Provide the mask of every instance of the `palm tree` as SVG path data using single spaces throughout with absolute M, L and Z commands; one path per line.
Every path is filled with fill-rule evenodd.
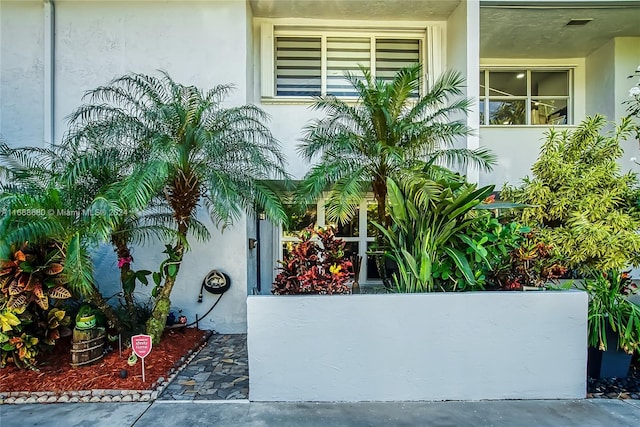
M 163 280 L 154 291 L 155 301 L 152 315 L 147 324 L 147 332 L 157 344 L 164 329 L 171 302 L 170 298 L 191 233 L 204 239 L 206 229 L 196 218 L 199 204 L 203 202 L 208 213 L 217 226 L 228 226 L 244 212 L 259 208 L 272 220 L 281 222 L 286 216 L 277 193 L 267 184 L 266 179 L 285 179 L 284 160 L 277 142 L 263 122 L 268 118 L 263 111 L 252 105 L 224 108 L 223 102 L 233 87 L 221 84 L 207 91 L 175 82 L 165 71 L 160 78 L 139 74 L 130 74 L 114 79 L 108 84 L 86 93 L 89 103 L 79 108 L 70 118 L 76 132 L 85 132 L 110 143 L 120 145 L 139 154 L 140 159 L 122 191 L 122 195 L 135 206 L 142 207 L 157 194 L 161 194 L 171 211 L 177 236 L 172 244 L 167 247 L 168 260 L 162 264 L 160 273 Z
M 306 128 L 304 137 L 297 150 L 309 162 L 319 156 L 319 161 L 307 174 L 299 190 L 303 203 L 314 202 L 324 191 L 328 191 L 327 216 L 329 220 L 346 221 L 354 215 L 357 207 L 368 191 L 372 191 L 377 205 L 377 222 L 390 226 L 386 211 L 387 179 L 426 163 L 428 169 L 435 164 L 464 167 L 470 163 L 488 171 L 495 162 L 495 156 L 486 148 L 473 150 L 453 147 L 456 140 L 469 134 L 470 130 L 462 119 L 454 118 L 465 115 L 472 101 L 464 98 L 451 100 L 462 95 L 460 88 L 464 81 L 458 72 L 445 72 L 424 96 L 417 97 L 422 79 L 420 64 L 400 70 L 391 81 L 375 80 L 368 69 L 361 68 L 364 77 L 347 73 L 346 77 L 358 93 L 358 101 L 353 105 L 334 96 L 320 97 L 313 107 L 326 113 L 326 117 L 314 121 Z
M 102 222 L 109 230 L 109 241 L 117 255 L 121 289 L 129 319 L 128 326 L 132 332 L 137 328 L 138 314 L 134 300 L 136 281 L 148 284 L 146 276 L 152 273 L 146 270 L 134 271 L 131 267 L 133 260 L 131 245 L 139 245 L 158 238 L 167 240 L 175 236 L 170 226 L 172 218 L 168 212 L 156 203 L 149 209 L 142 211 L 128 205 L 126 200 L 120 195 L 125 179 L 134 171 L 132 165 L 139 160 L 138 153 L 125 150 L 123 146 L 111 145 L 87 132 L 72 129 L 65 138 L 62 148 L 65 152 L 72 153 L 69 157 L 69 169 L 66 174 L 66 179 L 74 184 L 81 194 L 87 195 L 86 199 L 90 200 L 99 195 L 115 204 L 117 210 L 112 211 L 110 217 L 98 216 L 91 219 Z

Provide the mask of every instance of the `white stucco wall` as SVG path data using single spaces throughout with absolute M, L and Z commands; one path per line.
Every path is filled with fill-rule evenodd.
M 252 50 L 248 41 L 251 30 L 250 6 L 244 1 L 187 2 L 110 1 L 85 2 L 57 0 L 55 10 L 55 97 L 56 141 L 60 141 L 66 129 L 65 117 L 80 105 L 83 93 L 127 72 L 153 73 L 157 69 L 167 70 L 175 80 L 205 88 L 222 83 L 233 83 L 238 89 L 228 98 L 228 105 L 239 105 L 250 101 L 247 88 L 253 80 L 250 73 Z M 0 6 L 0 133 L 10 145 L 43 145 L 44 121 L 44 67 L 45 57 L 44 34 L 45 25 L 42 1 L 3 1 Z M 232 285 L 219 304 L 201 324 L 202 328 L 212 328 L 220 332 L 244 332 L 246 328 L 246 291 L 254 286 L 249 277 L 255 282 L 255 268 L 252 264 L 246 237 L 254 226 L 243 219 L 220 235 L 208 221 L 213 237 L 209 243 L 193 242 L 191 251 L 186 256 L 172 299 L 175 309 L 182 309 L 190 321 L 195 320 L 195 314 L 203 315 L 215 300 L 215 296 L 205 293 L 202 305 L 196 302 L 202 280 L 208 271 L 214 268 L 224 271 L 231 277 Z M 96 253 L 96 277 L 102 293 L 109 298 L 119 291 L 117 260 L 110 246 L 104 246 Z M 157 270 L 164 257 L 162 244 L 134 248 L 134 269 Z M 137 296 L 141 302 L 147 301 L 152 286 L 138 285 Z
M 327 296 L 249 296 L 247 300 L 250 401 L 390 401 L 569 398 L 584 398 L 586 390 L 587 326 L 587 294 L 581 291 L 549 292 L 496 292 Z
M 628 93 L 630 88 L 638 83 L 638 77 L 630 79 L 626 77 L 630 75 L 640 66 L 640 37 L 621 37 L 615 39 L 615 66 L 614 70 L 615 82 L 614 86 L 615 102 L 615 116 L 617 121 L 628 114 L 627 107 L 624 102 L 630 99 Z M 630 160 L 632 158 L 640 159 L 640 142 L 633 137 L 623 143 L 624 153 L 623 158 L 619 162 L 624 170 L 631 170 L 640 174 L 640 166 Z M 640 118 L 635 118 L 636 122 L 640 123 Z
M 467 97 L 477 100 L 479 96 L 479 1 L 475 0 L 462 1 L 450 16 L 447 22 L 446 43 L 446 69 L 453 69 L 463 73 L 466 81 L 463 93 Z M 472 130 L 471 134 L 465 138 L 461 138 L 455 146 L 475 149 L 480 146 L 479 133 L 479 114 L 478 103 L 474 102 L 470 108 L 466 118 L 467 124 Z M 470 166 L 465 172 L 470 182 L 478 182 L 480 178 L 480 171 Z
M 207 312 L 218 297 L 203 290 L 203 303 L 197 303 L 202 282 L 207 273 L 213 269 L 219 270 L 227 274 L 231 280 L 231 287 L 222 297 L 221 301 L 199 325 L 203 329 L 213 329 L 221 333 L 242 333 L 246 331 L 246 302 L 248 281 L 247 276 L 248 272 L 247 263 L 249 250 L 245 237 L 247 227 L 246 218 L 241 219 L 222 233 L 216 230 L 205 212 L 200 212 L 200 218 L 212 232 L 211 240 L 207 242 L 199 242 L 194 237 L 189 238 L 190 248 L 185 256 L 171 297 L 173 310 L 182 310 L 190 323 L 196 321 L 196 313 L 200 317 Z M 119 276 L 117 266 L 117 258 L 111 246 L 104 245 L 99 248 L 94 256 L 97 280 L 101 293 L 106 297 L 111 297 L 120 291 Z M 167 258 L 163 252 L 165 248 L 163 243 L 158 243 L 132 248 L 133 263 L 132 269 L 158 271 L 160 263 Z M 136 300 L 142 303 L 148 302 L 154 285 L 150 276 L 148 287 L 137 282 L 135 294 Z M 111 301 L 116 302 L 117 297 Z
M 586 109 L 587 115 L 592 115 L 596 113 L 602 114 L 609 118 L 613 118 L 615 114 L 615 41 L 612 39 L 589 55 L 586 59 L 586 72 L 587 76 L 586 87 Z
M 2 0 L 0 4 L 0 138 L 11 146 L 44 146 L 44 106 L 43 102 L 44 92 L 44 66 L 43 62 L 44 46 L 44 10 L 42 1 L 14 1 Z

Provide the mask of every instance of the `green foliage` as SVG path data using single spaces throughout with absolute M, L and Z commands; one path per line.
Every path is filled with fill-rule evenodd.
M 390 177 L 387 181 L 389 203 L 388 207 L 392 223 L 388 228 L 379 223 L 375 223 L 388 244 L 388 256 L 396 262 L 399 271 L 392 276 L 397 292 L 419 292 L 468 290 L 481 287 L 477 280 L 478 271 L 473 269 L 470 261 L 478 260 L 487 263 L 486 256 L 489 252 L 482 246 L 487 241 L 482 239 L 475 241 L 467 236 L 467 231 L 482 218 L 469 212 L 493 191 L 493 186 L 478 188 L 461 180 L 457 181 L 447 180 L 434 181 L 428 177 L 415 175 L 412 179 L 408 179 L 398 184 Z
M 576 130 L 558 132 L 552 128 L 548 133 L 539 158 L 533 166 L 533 177 L 524 179 L 520 188 L 506 187 L 502 193 L 502 198 L 535 206 L 521 211 L 521 221 L 535 229 L 540 236 L 540 240 L 552 245 L 558 256 L 565 261 L 568 267 L 584 273 L 590 269 L 602 270 L 619 269 L 640 263 L 640 213 L 638 209 L 638 196 L 637 179 L 632 173 L 622 174 L 616 160 L 624 153 L 619 142 L 628 136 L 632 128 L 627 118 L 612 132 L 601 134 L 607 123 L 603 116 L 588 117 Z
M 170 212 L 176 232 L 171 250 L 176 257 L 162 272 L 164 283 L 156 288 L 156 302 L 153 315 L 147 325 L 154 342 L 159 341 L 170 304 L 170 296 L 184 253 L 188 248 L 187 236 L 193 233 L 204 240 L 210 237 L 205 226 L 197 220 L 197 209 L 202 201 L 215 224 L 224 228 L 240 217 L 243 212 L 259 208 L 269 218 L 278 222 L 284 220 L 285 214 L 279 197 L 266 180 L 287 177 L 284 167 L 284 159 L 277 142 L 263 123 L 268 117 L 263 111 L 252 105 L 224 108 L 223 103 L 233 87 L 222 84 L 206 91 L 175 82 L 166 72 L 160 78 L 139 74 L 130 74 L 116 78 L 106 85 L 88 92 L 85 97 L 90 102 L 74 112 L 71 117 L 72 127 L 71 138 L 76 140 L 93 139 L 103 141 L 104 146 L 117 146 L 123 152 L 134 153 L 138 158 L 131 173 L 118 191 L 128 206 L 138 210 L 143 209 L 160 194 Z
M 513 246 L 502 264 L 491 271 L 491 282 L 501 290 L 522 290 L 524 286 L 543 288 L 550 282 L 561 278 L 567 273 L 567 269 L 557 255 L 551 246 L 539 240 L 535 233 L 525 228 L 525 234 L 520 236 L 517 245 Z
M 415 97 L 423 81 L 422 71 L 419 64 L 400 70 L 391 81 L 375 80 L 368 69 L 361 69 L 363 76 L 348 73 L 346 77 L 358 94 L 356 105 L 328 95 L 317 100 L 313 107 L 327 115 L 311 123 L 307 128 L 298 150 L 302 157 L 310 161 L 318 157 L 320 161 L 312 167 L 299 189 L 299 196 L 305 203 L 314 202 L 325 191 L 329 191 L 327 219 L 345 221 L 353 216 L 359 203 L 368 191 L 373 191 L 378 206 L 377 221 L 388 226 L 385 210 L 388 178 L 398 179 L 398 174 L 425 160 L 430 166 L 436 162 L 443 165 L 464 167 L 470 163 L 489 171 L 496 158 L 485 148 L 474 150 L 453 148 L 455 140 L 468 134 L 469 130 L 464 121 L 456 117 L 466 114 L 471 101 L 462 97 L 463 78 L 456 72 L 445 72 L 423 97 Z
M 33 245 L 25 246 L 18 250 L 15 250 L 11 258 L 0 261 L 0 341 L 1 365 L 11 362 L 20 367 L 35 367 L 36 359 L 41 348 L 54 345 L 60 337 L 70 334 L 69 325 L 71 320 L 66 311 L 55 306 L 72 296 L 66 288 L 67 280 L 64 275 L 59 253 L 54 247 L 48 246 L 38 247 Z
M 461 252 L 468 261 L 472 272 L 478 285 L 485 288 L 501 287 L 496 279 L 498 272 L 511 269 L 510 254 L 522 245 L 523 233 L 528 230 L 515 222 L 506 222 L 485 211 L 476 210 L 470 213 L 477 218 L 457 239 L 452 239 L 451 244 Z M 445 258 L 440 263 L 433 276 L 448 279 L 453 276 L 457 282 L 464 280 L 459 271 L 456 270 L 449 260 Z
M 618 347 L 630 354 L 640 349 L 640 306 L 629 300 L 629 296 L 637 293 L 637 286 L 632 282 L 627 274 L 613 270 L 606 273 L 595 271 L 584 282 L 584 287 L 589 295 L 588 318 L 588 341 L 590 346 L 603 350 L 607 349 L 606 331 L 608 326 L 618 336 Z

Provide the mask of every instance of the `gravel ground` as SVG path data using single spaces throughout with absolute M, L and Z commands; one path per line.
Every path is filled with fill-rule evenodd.
M 598 379 L 588 378 L 587 388 L 588 392 L 587 397 L 592 398 L 627 399 L 640 399 L 640 361 L 637 355 L 632 363 L 628 376 L 624 379 L 613 378 L 603 379 Z

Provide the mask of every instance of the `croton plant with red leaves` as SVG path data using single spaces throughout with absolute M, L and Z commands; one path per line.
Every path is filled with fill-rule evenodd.
M 280 261 L 280 273 L 276 276 L 271 293 L 278 295 L 316 294 L 348 294 L 352 292 L 348 282 L 353 277 L 352 264 L 345 256 L 345 242 L 335 237 L 335 230 L 331 227 L 313 229 L 310 225 L 299 234 L 300 242 L 294 244 L 292 250 L 284 256 L 284 260 Z

